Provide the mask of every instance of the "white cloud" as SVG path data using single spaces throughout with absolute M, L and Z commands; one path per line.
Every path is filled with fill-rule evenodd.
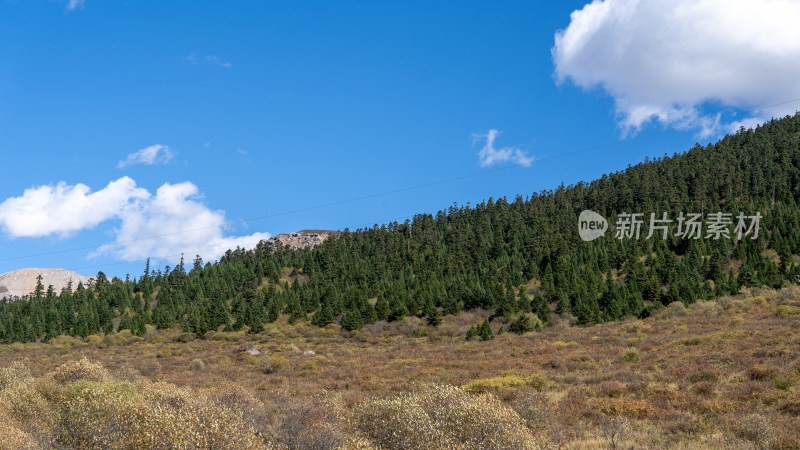
M 66 8 L 67 11 L 73 11 L 79 8 L 83 8 L 85 3 L 85 0 L 68 0 L 68 2 Z
M 174 157 L 174 153 L 168 146 L 160 145 L 152 145 L 128 155 L 125 160 L 119 161 L 118 168 L 122 168 L 134 164 L 143 164 L 147 165 L 164 164 L 170 161 Z
M 8 235 L 13 238 L 24 237 L 41 237 L 55 234 L 63 237 L 81 230 L 93 227 L 118 215 L 125 207 L 148 198 L 150 194 L 146 190 L 136 187 L 135 181 L 126 176 L 110 183 L 102 190 L 90 194 L 90 188 L 83 184 L 71 186 L 62 182 L 55 186 L 42 186 L 25 190 L 22 196 L 9 198 L 0 205 L 0 224 Z
M 555 33 L 555 44 L 552 50 L 557 84 L 569 79 L 577 85 L 587 89 L 600 87 L 614 98 L 621 126 L 627 131 L 634 131 L 654 119 L 666 126 L 700 128 L 699 135 L 709 135 L 745 124 L 751 125 L 791 113 L 800 107 L 800 101 L 757 112 L 752 109 L 800 98 L 800 26 L 800 2 L 791 0 L 756 0 L 742 1 L 720 0 L 596 0 L 571 14 L 570 26 Z M 703 116 L 702 106 L 709 103 L 751 111 L 751 117 L 724 125 L 718 117 Z
M 497 129 L 491 129 L 485 134 L 472 134 L 473 143 L 479 141 L 483 140 L 484 144 L 479 153 L 479 160 L 481 167 L 487 167 L 498 163 L 511 162 L 527 167 L 534 161 L 534 158 L 529 156 L 519 148 L 513 147 L 506 147 L 499 149 L 494 149 L 494 142 L 499 133 Z
M 206 63 L 215 65 L 226 68 L 231 68 L 232 64 L 229 62 L 225 61 L 221 58 L 217 56 L 211 55 L 207 55 L 205 59 Z
M 157 190 L 156 195 L 147 201 L 130 204 L 120 213 L 121 225 L 118 230 L 115 243 L 101 247 L 97 253 L 109 253 L 122 260 L 131 261 L 140 260 L 148 257 L 169 256 L 173 258 L 184 252 L 189 258 L 198 254 L 206 260 L 218 259 L 227 249 L 232 249 L 237 247 L 252 248 L 260 241 L 270 237 L 269 233 L 256 233 L 246 236 L 224 236 L 225 213 L 221 211 L 212 211 L 199 201 L 198 187 L 190 182 L 175 184 L 164 184 Z
M 71 186 L 62 182 L 55 186 L 44 186 L 28 189 L 21 196 L 7 199 L 0 206 L 0 225 L 11 238 L 52 236 L 66 236 L 110 220 L 120 220 L 114 243 L 100 247 L 93 255 L 110 254 L 121 260 L 133 261 L 151 257 L 162 257 L 177 261 L 181 252 L 192 258 L 197 253 L 206 260 L 218 259 L 228 249 L 239 247 L 252 248 L 260 241 L 271 236 L 267 233 L 255 233 L 243 236 L 225 236 L 225 212 L 211 210 L 201 202 L 198 188 L 190 182 L 162 185 L 153 196 L 145 189 L 137 187 L 135 181 L 128 177 L 122 177 L 101 190 L 91 193 L 88 186 L 81 184 Z

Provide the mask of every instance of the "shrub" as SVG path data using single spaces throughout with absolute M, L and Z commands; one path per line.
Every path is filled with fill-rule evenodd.
M 497 391 L 505 388 L 528 387 L 538 390 L 543 390 L 547 386 L 549 382 L 545 376 L 538 374 L 534 374 L 526 376 L 515 374 L 508 374 L 502 376 L 486 379 L 475 380 L 461 387 L 467 392 L 474 393 L 479 393 L 493 391 Z
M 621 362 L 631 363 L 635 363 L 640 361 L 640 357 L 637 349 L 627 349 L 620 357 Z
M 0 368 L 0 391 L 18 384 L 30 381 L 31 377 L 31 373 L 25 365 L 17 361 L 6 367 Z
M 776 316 L 791 316 L 800 315 L 800 307 L 796 307 L 787 305 L 782 305 L 777 307 L 776 312 L 775 311 Z
M 800 417 L 800 398 L 794 397 L 784 402 L 780 405 L 779 410 L 784 413 L 796 417 Z
M 104 341 L 106 345 L 128 345 L 134 342 L 144 341 L 145 340 L 141 337 L 133 335 L 130 330 L 126 329 L 115 333 L 104 336 Z
M 537 448 L 537 442 L 518 414 L 491 395 L 485 394 L 473 396 L 456 387 L 432 385 L 415 392 L 397 395 L 391 398 L 370 400 L 358 405 L 354 411 L 354 424 L 357 429 L 387 448 L 435 449 L 444 448 Z
M 9 449 L 33 450 L 39 448 L 39 446 L 34 438 L 26 432 L 20 429 L 12 419 L 6 416 L 0 410 L 0 448 Z
M 697 383 L 692 387 L 692 391 L 696 394 L 706 397 L 710 397 L 714 395 L 715 391 L 715 386 L 713 383 L 706 381 L 702 381 Z
M 57 440 L 60 445 L 85 448 L 183 448 L 190 447 L 213 448 L 261 448 L 261 443 L 251 428 L 241 422 L 241 416 L 227 409 L 214 406 L 204 398 L 166 383 L 146 383 L 134 385 L 130 383 L 100 383 L 81 381 L 73 385 L 62 408 L 62 422 Z
M 738 420 L 735 427 L 735 431 L 738 436 L 753 443 L 756 448 L 769 448 L 775 436 L 775 432 L 769 420 L 759 414 L 754 413 L 743 417 Z
M 262 371 L 267 374 L 271 374 L 276 372 L 282 368 L 288 365 L 289 361 L 286 357 L 280 354 L 274 354 L 270 355 L 264 355 L 262 367 Z
M 105 347 L 104 338 L 102 335 L 97 334 L 93 334 L 85 337 L 85 342 L 90 345 L 98 347 Z
M 161 364 L 156 360 L 151 360 L 142 364 L 139 370 L 142 375 L 148 377 L 155 377 L 159 375 L 161 371 Z
M 29 428 L 26 432 L 32 429 L 49 429 L 55 424 L 56 418 L 56 414 L 54 410 L 48 402 L 37 389 L 33 382 L 27 382 L 18 384 L 11 388 L 3 390 L 0 394 L 0 405 L 7 410 L 11 417 L 17 421 L 22 429 Z
M 628 391 L 627 386 L 623 383 L 617 381 L 611 380 L 613 381 L 606 381 L 601 383 L 599 389 L 601 394 L 607 397 L 620 397 Z
M 52 376 L 58 383 L 68 383 L 80 380 L 85 380 L 103 382 L 109 381 L 111 377 L 107 370 L 103 366 L 91 362 L 85 358 L 78 361 L 72 361 L 64 364 L 56 369 Z
M 205 364 L 201 359 L 197 358 L 196 358 L 191 361 L 189 365 L 189 369 L 194 372 L 196 372 L 203 371 L 205 368 Z
M 748 374 L 750 380 L 757 381 L 764 381 L 772 378 L 777 375 L 778 371 L 776 367 L 760 365 L 755 365 L 749 369 Z
M 702 369 L 696 372 L 695 372 L 688 376 L 688 380 L 692 383 L 707 382 L 714 382 L 718 381 L 719 376 L 715 373 L 707 370 Z
M 675 301 L 666 306 L 664 309 L 654 314 L 658 319 L 667 319 L 686 316 L 688 313 L 684 304 L 679 301 Z

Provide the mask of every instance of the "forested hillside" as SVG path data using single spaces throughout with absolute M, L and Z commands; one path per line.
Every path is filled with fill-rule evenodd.
M 155 272 L 148 266 L 142 275 L 127 280 L 109 279 L 99 272 L 93 285 L 57 293 L 42 286 L 29 296 L 0 304 L 0 342 L 44 340 L 63 334 L 81 335 L 127 329 L 142 335 L 148 323 L 160 328 L 180 327 L 199 336 L 222 327 L 257 332 L 282 314 L 323 327 L 334 322 L 351 331 L 378 320 L 397 320 L 407 315 L 425 316 L 432 327 L 442 316 L 473 308 L 489 309 L 506 318 L 510 330 L 522 332 L 545 325 L 553 313 L 572 313 L 580 323 L 594 323 L 650 314 L 653 308 L 676 301 L 688 303 L 738 292 L 741 286 L 782 286 L 800 273 L 794 255 L 800 254 L 800 117 L 793 116 L 726 137 L 715 144 L 653 159 L 594 181 L 517 198 L 490 200 L 473 206 L 454 206 L 434 214 L 418 214 L 408 221 L 343 233 L 319 246 L 298 251 L 261 244 L 253 251 L 231 250 L 216 264 L 199 261 Z M 577 216 L 586 209 L 598 212 L 614 224 L 620 212 L 668 214 L 725 212 L 733 214 L 762 215 L 758 238 L 728 239 L 681 239 L 672 231 L 666 238 L 615 239 L 613 232 L 590 243 L 578 237 Z

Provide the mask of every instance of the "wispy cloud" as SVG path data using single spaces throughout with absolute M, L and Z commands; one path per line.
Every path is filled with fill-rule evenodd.
M 205 64 L 212 65 L 225 68 L 231 68 L 232 64 L 220 57 L 215 55 L 207 55 L 203 58 L 199 58 L 194 52 L 187 56 L 180 58 L 183 60 L 192 65 L 196 65 L 201 62 Z
M 218 65 L 216 66 L 227 68 L 231 68 L 232 66 L 230 62 L 226 61 L 219 57 L 214 55 L 207 55 L 205 59 L 206 63 L 209 64 Z
M 73 11 L 79 8 L 83 8 L 85 3 L 85 0 L 68 0 L 68 2 L 66 6 L 66 10 L 69 11 Z
M 174 157 L 175 153 L 167 146 L 157 144 L 150 146 L 128 155 L 125 160 L 119 161 L 118 168 L 123 168 L 129 165 L 136 164 L 154 165 L 155 164 L 164 164 L 170 161 Z
M 494 148 L 494 142 L 499 133 L 497 129 L 491 129 L 485 134 L 472 134 L 473 144 L 480 141 L 485 142 L 479 153 L 479 162 L 481 167 L 487 167 L 495 164 L 507 162 L 512 162 L 525 167 L 530 166 L 535 159 L 516 147 L 506 147 L 498 149 Z

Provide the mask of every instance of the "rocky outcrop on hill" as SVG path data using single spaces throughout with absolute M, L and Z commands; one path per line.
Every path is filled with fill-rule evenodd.
M 29 294 L 35 290 L 37 283 L 37 278 L 40 274 L 45 291 L 51 284 L 57 293 L 67 286 L 71 281 L 73 289 L 81 282 L 85 285 L 89 282 L 90 278 L 79 274 L 75 272 L 63 269 L 50 269 L 28 268 L 11 271 L 0 275 L 0 298 L 7 297 L 21 296 Z
M 287 246 L 294 250 L 313 247 L 322 243 L 329 238 L 337 235 L 341 232 L 333 230 L 302 230 L 297 232 L 277 235 L 272 237 L 266 241 L 268 245 L 275 246 L 280 245 Z

